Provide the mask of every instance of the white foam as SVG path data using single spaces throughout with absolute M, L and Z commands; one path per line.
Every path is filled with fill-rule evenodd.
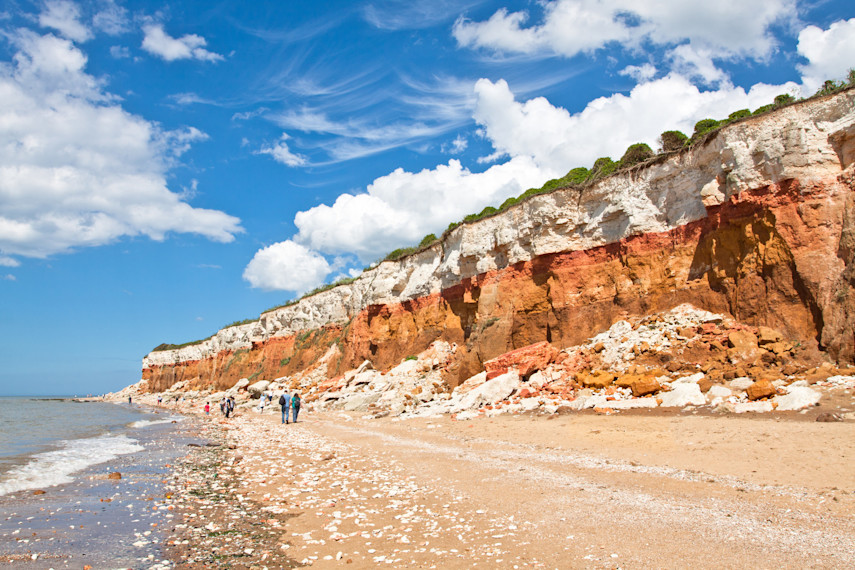
M 29 463 L 13 468 L 3 475 L 0 481 L 0 496 L 19 491 L 49 487 L 67 483 L 74 481 L 71 475 L 90 466 L 109 461 L 121 455 L 138 452 L 144 449 L 136 440 L 125 436 L 100 436 L 92 438 L 65 441 L 62 448 L 35 455 Z
M 167 418 L 169 419 L 155 420 L 143 420 L 135 421 L 129 424 L 129 427 L 134 428 L 140 428 L 147 427 L 153 425 L 172 423 L 173 422 L 178 421 L 178 418 Z

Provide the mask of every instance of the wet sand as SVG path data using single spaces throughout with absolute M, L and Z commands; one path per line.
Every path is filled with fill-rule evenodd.
M 119 457 L 106 463 L 97 464 L 75 475 L 72 483 L 37 490 L 21 491 L 0 498 L 0 563 L 3 567 L 40 569 L 51 568 L 170 568 L 173 564 L 163 556 L 162 544 L 170 534 L 174 508 L 168 504 L 166 485 L 172 474 L 175 461 L 186 454 L 187 443 L 200 443 L 198 421 L 193 418 L 174 424 L 153 425 L 138 431 L 134 436 L 145 447 L 144 451 Z M 109 479 L 110 473 L 119 473 L 122 479 Z
M 228 423 L 213 415 L 208 421 L 223 426 L 224 448 L 196 450 L 196 455 L 208 454 L 207 467 L 179 476 L 175 504 L 183 520 L 175 528 L 170 555 L 181 567 L 318 567 L 525 568 L 644 568 L 663 567 L 772 568 L 847 568 L 855 565 L 855 422 L 819 423 L 799 414 L 754 417 L 633 412 L 612 416 L 582 413 L 555 416 L 511 415 L 457 422 L 448 417 L 373 420 L 346 413 L 305 414 L 297 424 L 281 425 L 278 413 L 243 412 Z

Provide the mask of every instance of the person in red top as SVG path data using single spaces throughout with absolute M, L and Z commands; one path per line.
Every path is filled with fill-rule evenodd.
M 207 416 L 208 413 L 209 415 L 210 407 L 210 406 L 208 402 L 207 401 L 204 407 L 204 410 Z

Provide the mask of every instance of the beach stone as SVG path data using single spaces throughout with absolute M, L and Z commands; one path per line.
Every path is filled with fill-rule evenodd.
M 774 405 L 769 401 L 752 401 L 750 402 L 746 402 L 738 403 L 733 406 L 733 411 L 736 413 L 762 413 L 774 411 Z
M 831 412 L 825 412 L 816 417 L 818 418 L 814 421 L 819 422 L 827 423 L 834 422 L 842 422 L 843 418 L 839 415 Z
M 350 394 L 342 407 L 346 411 L 364 411 L 371 405 L 377 402 L 383 394 L 376 392 L 364 392 L 364 393 Z
M 546 382 L 546 379 L 544 375 L 541 371 L 537 371 L 529 377 L 528 382 L 529 387 L 533 390 L 539 390 L 543 387 Z
M 232 390 L 236 391 L 245 388 L 249 386 L 250 382 L 248 378 L 242 378 L 236 382 L 232 388 Z
M 717 398 L 726 398 L 732 395 L 732 390 L 724 386 L 716 385 L 712 385 L 707 393 L 708 397 Z
M 519 376 L 524 378 L 539 370 L 543 370 L 554 361 L 558 354 L 558 350 L 547 341 L 543 341 L 501 355 L 484 363 L 484 367 L 487 373 L 488 380 L 504 374 L 512 368 L 516 369 Z
M 266 390 L 270 383 L 271 382 L 266 380 L 262 380 L 248 386 L 247 390 L 251 397 L 255 399 L 260 398 L 264 391 Z
M 503 400 L 510 396 L 513 391 L 519 387 L 519 377 L 516 372 L 512 371 L 486 381 L 466 394 L 455 408 L 456 411 L 460 411 L 477 408 L 481 405 L 490 404 L 494 404 Z
M 782 339 L 782 335 L 777 331 L 768 327 L 764 326 L 759 326 L 758 331 L 757 340 L 759 345 L 762 346 L 778 342 Z
M 46 491 L 42 490 L 35 490 L 34 492 L 33 490 L 33 495 L 42 495 L 46 494 Z
M 654 378 L 641 378 L 632 383 L 631 388 L 633 396 L 637 398 L 649 394 L 657 393 L 661 388 L 659 382 Z
M 755 382 L 749 378 L 745 377 L 739 377 L 733 379 L 730 383 L 730 387 L 734 390 L 740 391 L 744 391 Z
M 608 406 L 613 409 L 622 410 L 626 409 L 649 408 L 654 408 L 658 406 L 658 401 L 654 398 L 637 398 L 633 399 L 616 401 L 609 401 Z
M 122 479 L 122 476 L 120 472 L 111 472 L 107 477 L 108 479 L 113 480 L 118 480 Z
M 774 396 L 776 393 L 776 387 L 768 380 L 761 380 L 754 383 L 746 389 L 746 394 L 751 401 Z
M 794 386 L 790 386 L 786 395 L 777 396 L 773 399 L 777 404 L 777 410 L 782 411 L 799 410 L 817 405 L 822 397 L 820 393 L 808 387 Z
M 706 404 L 706 398 L 696 383 L 677 383 L 672 385 L 672 390 L 668 392 L 663 392 L 658 396 L 661 400 L 661 407 L 681 407 L 689 405 L 694 405 L 698 406 Z
M 616 380 L 616 375 L 610 372 L 601 370 L 597 370 L 588 373 L 584 372 L 580 372 L 577 376 L 576 380 L 584 386 L 596 389 L 601 389 L 611 385 Z

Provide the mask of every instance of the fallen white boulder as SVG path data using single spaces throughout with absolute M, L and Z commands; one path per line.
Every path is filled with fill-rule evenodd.
M 681 407 L 689 405 L 693 405 L 698 406 L 706 404 L 706 399 L 697 383 L 676 383 L 671 386 L 671 390 L 667 392 L 661 392 L 659 395 L 662 407 Z
M 469 392 L 461 399 L 459 404 L 455 407 L 455 411 L 475 409 L 483 405 L 494 404 L 507 398 L 515 390 L 519 387 L 520 383 L 518 374 L 514 371 L 510 371 L 487 381 Z
M 821 397 L 820 393 L 808 387 L 800 386 L 789 386 L 787 395 L 779 395 L 774 397 L 774 401 L 777 405 L 777 410 L 782 411 L 800 410 L 806 408 L 814 406 L 819 403 Z

